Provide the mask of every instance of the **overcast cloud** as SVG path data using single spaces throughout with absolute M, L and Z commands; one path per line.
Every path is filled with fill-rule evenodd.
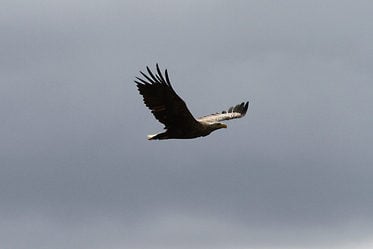
M 85 249 L 154 248 L 253 248 L 369 248 L 373 246 L 373 115 L 373 48 L 373 1 L 322 0 L 310 1 L 217 1 L 207 0 L 173 1 L 169 0 L 85 1 L 2 0 L 0 14 L 1 35 L 0 44 L 0 161 L 0 247 L 12 249 L 73 248 Z M 148 65 L 154 68 L 156 62 L 169 71 L 174 87 L 196 116 L 217 112 L 246 100 L 250 100 L 250 110 L 245 118 L 228 122 L 228 129 L 220 130 L 205 138 L 190 140 L 146 141 L 146 135 L 161 131 L 162 127 L 145 107 L 132 80 Z

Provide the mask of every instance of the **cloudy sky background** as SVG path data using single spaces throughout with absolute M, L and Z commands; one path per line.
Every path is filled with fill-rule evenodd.
M 38 248 L 118 249 L 123 248 L 254 248 L 368 248 L 373 246 L 373 131 L 373 71 L 373 1 L 322 0 L 310 1 L 220 1 L 216 0 L 164 1 L 84 1 L 2 0 L 0 12 L 1 37 L 0 42 L 0 159 L 0 234 L 1 248 L 23 249 Z M 154 67 L 156 62 L 169 70 L 174 87 L 196 116 L 212 113 L 246 100 L 250 100 L 250 111 L 244 119 L 228 122 L 228 129 L 220 130 L 205 138 L 192 140 L 147 141 L 145 136 L 163 130 L 144 106 L 133 82 L 134 77 L 147 65 Z

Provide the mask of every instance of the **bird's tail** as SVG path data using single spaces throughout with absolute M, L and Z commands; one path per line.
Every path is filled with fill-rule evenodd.
M 158 140 L 169 139 L 169 137 L 167 133 L 165 131 L 164 133 L 160 133 L 152 135 L 148 135 L 147 138 L 149 140 Z
M 150 140 L 154 140 L 157 135 L 158 134 L 154 134 L 152 135 L 147 135 L 147 139 Z

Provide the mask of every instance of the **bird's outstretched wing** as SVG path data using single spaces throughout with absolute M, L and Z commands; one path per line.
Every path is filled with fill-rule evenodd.
M 151 111 L 157 120 L 164 124 L 166 129 L 174 127 L 182 128 L 197 124 L 198 123 L 188 109 L 185 103 L 175 92 L 171 85 L 168 74 L 167 69 L 165 71 L 165 78 L 162 74 L 157 63 L 156 68 L 158 73 L 153 74 L 148 66 L 147 68 L 148 75 L 140 71 L 140 72 L 144 79 L 137 77 L 135 81 L 137 85 L 139 92 L 143 97 L 144 103 Z
M 201 117 L 197 119 L 199 121 L 211 123 L 218 122 L 225 120 L 240 118 L 244 116 L 248 110 L 249 102 L 242 102 L 242 103 L 235 106 L 230 107 L 227 111 L 222 111 L 221 113 L 217 113 Z

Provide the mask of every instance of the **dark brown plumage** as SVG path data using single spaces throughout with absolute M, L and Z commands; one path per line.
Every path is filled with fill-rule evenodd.
M 163 77 L 157 63 L 156 67 L 157 73 L 153 74 L 148 66 L 147 69 L 148 75 L 140 71 L 141 75 L 145 78 L 136 77 L 135 83 L 136 83 L 140 94 L 143 96 L 144 103 L 151 111 L 157 120 L 165 125 L 165 132 L 147 136 L 149 140 L 162 139 L 170 139 L 174 138 L 179 139 L 183 139 L 194 138 L 208 135 L 213 131 L 222 128 L 226 128 L 227 126 L 219 121 L 243 117 L 247 112 L 249 102 L 244 102 L 228 109 L 229 110 L 195 119 L 188 109 L 185 103 L 177 94 L 174 90 L 170 82 L 167 70 L 167 68 Z

